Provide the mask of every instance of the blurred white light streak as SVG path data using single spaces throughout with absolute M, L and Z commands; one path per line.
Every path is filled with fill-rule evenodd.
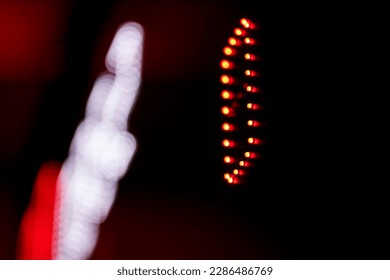
M 139 24 L 132 22 L 127 22 L 118 29 L 110 47 L 106 59 L 106 65 L 108 72 L 104 73 L 97 78 L 87 103 L 85 117 L 78 127 L 72 141 L 68 157 L 62 167 L 58 182 L 59 198 L 56 207 L 56 217 L 52 250 L 54 259 L 89 259 L 97 242 L 100 224 L 106 219 L 114 201 L 118 183 L 121 177 L 126 173 L 136 149 L 136 140 L 128 131 L 128 119 L 138 93 L 141 80 L 143 41 L 143 29 Z

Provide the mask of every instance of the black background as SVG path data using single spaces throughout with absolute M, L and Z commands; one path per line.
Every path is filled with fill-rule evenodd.
M 193 44 L 207 44 L 208 48 L 200 64 L 184 69 L 189 74 L 160 76 L 151 70 L 152 61 L 145 62 L 145 73 L 138 99 L 130 119 L 129 129 L 137 139 L 139 146 L 128 173 L 121 182 L 112 213 L 102 228 L 101 237 L 94 258 L 157 259 L 175 258 L 202 259 L 224 258 L 237 259 L 370 259 L 387 258 L 386 246 L 382 204 L 377 202 L 375 210 L 369 190 L 375 184 L 368 169 L 366 155 L 359 144 L 363 138 L 356 123 L 365 123 L 354 107 L 357 92 L 349 80 L 352 73 L 343 66 L 350 65 L 336 26 L 323 19 L 320 8 L 292 6 L 279 7 L 265 2 L 245 1 L 215 1 L 215 5 L 236 7 L 225 13 L 207 14 L 216 24 L 205 37 L 211 41 L 197 41 Z M 99 62 L 103 57 L 96 46 L 103 41 L 102 54 L 113 33 L 114 27 L 124 16 L 115 16 L 115 5 L 124 1 L 100 1 L 93 7 L 73 1 L 67 38 L 66 67 L 60 78 L 48 84 L 33 133 L 23 154 L 3 170 L 4 181 L 9 181 L 18 200 L 19 217 L 28 204 L 31 188 L 40 165 L 47 160 L 64 161 L 75 129 L 83 116 L 86 99 L 96 76 L 103 69 Z M 263 24 L 264 73 L 269 123 L 266 136 L 268 141 L 266 156 L 257 166 L 256 173 L 246 185 L 238 188 L 227 188 L 220 179 L 219 136 L 219 106 L 218 81 L 221 50 L 229 33 L 243 15 Z M 155 46 L 148 45 L 148 29 L 145 28 L 145 60 Z M 183 29 L 180 36 L 191 38 L 193 30 Z M 190 230 L 192 224 L 201 232 L 200 237 Z M 172 244 L 189 248 L 169 249 Z M 114 242 L 120 236 L 123 243 Z M 22 171 L 25 176 L 16 176 Z

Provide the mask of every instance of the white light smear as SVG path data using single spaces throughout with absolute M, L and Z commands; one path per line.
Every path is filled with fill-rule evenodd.
M 62 167 L 58 182 L 59 194 L 53 244 L 53 253 L 54 259 L 86 259 L 90 257 L 96 244 L 100 225 L 107 217 L 115 198 L 118 181 L 126 172 L 136 149 L 136 140 L 127 130 L 129 115 L 136 99 L 141 81 L 141 74 L 143 43 L 143 28 L 138 24 L 131 21 L 122 25 L 117 31 L 106 57 L 106 65 L 108 72 L 103 73 L 97 78 L 87 103 L 85 117 L 78 127 L 72 141 L 68 157 Z

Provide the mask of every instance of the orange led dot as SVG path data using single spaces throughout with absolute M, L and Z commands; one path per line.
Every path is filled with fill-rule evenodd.
M 221 97 L 224 99 L 232 99 L 233 97 L 233 93 L 230 92 L 226 90 L 223 90 L 221 93 Z
M 251 152 L 245 152 L 244 155 L 246 158 L 255 158 L 256 156 L 256 154 Z
M 245 28 L 249 28 L 250 26 L 250 24 L 248 20 L 244 18 L 243 17 L 240 21 L 240 22 Z
M 244 85 L 245 90 L 248 92 L 252 92 L 254 93 L 262 91 L 260 89 L 250 85 Z
M 250 137 L 249 139 L 248 137 L 248 143 L 253 144 L 261 144 L 262 140 L 257 138 Z
M 260 123 L 257 121 L 252 120 L 248 120 L 247 125 L 250 126 L 254 126 L 255 127 L 260 126 Z
M 234 169 L 233 172 L 234 175 L 243 175 L 246 173 L 242 170 L 238 169 Z
M 227 179 L 231 178 L 231 175 L 229 173 L 225 173 L 224 176 L 225 179 Z
M 255 110 L 259 110 L 260 109 L 260 105 L 251 103 L 248 103 L 247 106 L 248 109 Z
M 246 70 L 245 73 L 246 76 L 256 76 L 257 75 L 255 71 L 251 70 Z
M 225 115 L 229 115 L 227 114 L 231 113 L 231 109 L 229 107 L 225 106 L 224 105 L 221 109 L 221 112 Z
M 245 44 L 248 44 L 253 45 L 255 43 L 254 39 L 247 37 L 244 39 Z
M 224 158 L 224 162 L 227 163 L 232 163 L 233 162 L 233 158 L 229 156 L 225 156 Z
M 245 59 L 248 60 L 255 60 L 256 56 L 255 58 L 255 55 L 248 53 L 247 52 L 244 56 Z
M 223 123 L 222 125 L 222 129 L 225 131 L 228 131 L 233 130 L 233 126 L 231 124 L 227 123 Z
M 235 28 L 234 30 L 234 34 L 238 36 L 243 36 L 245 32 L 240 28 Z
M 235 30 L 234 28 L 234 33 L 239 36 L 243 34 L 242 30 L 240 28 L 236 28 Z
M 225 47 L 223 50 L 223 53 L 226 55 L 230 56 L 234 54 L 235 53 L 233 49 L 229 47 Z
M 233 78 L 227 75 L 222 75 L 220 79 L 223 84 L 231 84 L 233 82 Z
M 244 161 L 240 161 L 239 164 L 240 166 L 245 167 L 249 165 L 248 162 Z
M 249 29 L 253 29 L 255 28 L 255 24 L 249 20 L 245 18 L 242 18 L 240 21 L 241 25 L 245 28 Z
M 227 60 L 223 60 L 220 62 L 220 66 L 224 69 L 228 69 L 232 68 L 233 64 L 229 61 Z
M 226 139 L 222 141 L 222 145 L 225 147 L 229 147 L 232 146 L 232 142 Z
M 228 183 L 233 183 L 234 181 L 235 180 L 231 177 L 227 179 Z
M 228 39 L 228 41 L 229 45 L 233 46 L 237 46 L 240 45 L 240 40 L 239 42 L 236 38 L 232 37 Z

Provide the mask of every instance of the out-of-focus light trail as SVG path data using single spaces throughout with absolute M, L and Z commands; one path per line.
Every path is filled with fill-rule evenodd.
M 106 65 L 108 72 L 102 74 L 98 77 L 88 100 L 84 121 L 79 124 L 72 141 L 68 157 L 62 167 L 57 184 L 57 195 L 53 236 L 52 253 L 53 259 L 88 259 L 92 253 L 97 241 L 100 225 L 106 218 L 111 208 L 115 198 L 118 182 L 125 174 L 136 150 L 136 140 L 128 131 L 128 118 L 136 99 L 141 81 L 141 76 L 143 44 L 143 29 L 139 24 L 132 22 L 127 22 L 118 29 L 106 57 Z

